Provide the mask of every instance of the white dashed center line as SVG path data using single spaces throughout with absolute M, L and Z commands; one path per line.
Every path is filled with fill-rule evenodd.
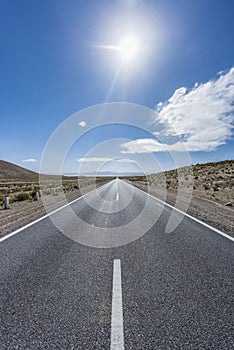
M 124 350 L 124 339 L 123 320 L 123 316 L 122 293 L 121 270 L 121 262 L 118 258 L 117 260 L 114 260 L 113 269 L 113 277 L 112 300 L 112 306 L 111 329 L 111 350 Z

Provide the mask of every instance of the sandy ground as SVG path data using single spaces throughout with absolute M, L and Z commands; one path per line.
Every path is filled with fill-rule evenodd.
M 184 196 L 179 202 L 176 206 L 180 209 L 197 218 L 213 226 L 230 235 L 234 236 L 234 207 L 225 206 L 224 202 L 220 203 L 204 197 L 204 195 L 201 191 L 195 190 L 193 193 L 191 201 L 189 197 Z M 10 209 L 6 210 L 0 209 L 0 236 L 2 236 L 17 229 L 34 220 L 46 214 L 46 212 L 41 198 L 39 201 L 31 201 L 15 202 L 10 205 Z M 51 211 L 81 196 L 80 190 L 75 190 L 73 191 L 69 191 L 66 195 L 66 201 L 62 193 L 57 196 L 47 195 L 47 205 L 50 211 Z M 134 182 L 134 185 L 150 193 L 160 199 L 165 200 L 165 191 L 160 190 L 155 186 L 150 185 L 150 189 L 147 188 L 144 183 L 140 183 Z M 166 200 L 170 205 L 175 205 L 177 196 L 177 192 L 169 189 L 166 193 Z M 82 195 L 93 189 L 93 186 L 88 186 L 82 190 Z M 186 210 L 188 202 L 189 203 L 188 210 Z

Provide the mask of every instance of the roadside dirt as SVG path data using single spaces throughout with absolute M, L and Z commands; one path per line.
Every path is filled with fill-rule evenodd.
M 174 190 L 170 190 L 164 191 L 151 184 L 149 188 L 143 183 L 134 182 L 134 185 L 160 199 L 167 202 L 169 204 L 175 206 L 180 210 L 185 211 L 189 214 L 202 221 L 234 237 L 234 206 L 226 206 L 224 203 L 227 203 L 227 197 L 223 199 L 223 204 L 216 201 L 205 198 L 205 195 L 200 191 L 193 190 L 192 197 L 184 195 L 184 197 L 180 197 L 178 202 L 176 205 L 176 201 L 178 198 L 178 192 Z
M 82 193 L 78 190 L 70 191 L 66 193 L 66 197 L 61 193 L 55 196 L 51 195 L 46 196 L 47 210 L 45 210 L 43 202 L 41 198 L 37 201 L 32 201 L 28 200 L 24 201 L 11 203 L 9 209 L 0 208 L 0 237 L 17 229 L 35 220 L 52 211 L 78 198 L 82 195 L 92 190 L 94 186 L 90 185 L 82 189 Z

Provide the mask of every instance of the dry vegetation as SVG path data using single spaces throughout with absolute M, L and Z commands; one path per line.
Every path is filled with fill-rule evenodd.
M 8 162 L 0 160 L 0 235 L 10 232 L 26 224 L 31 221 L 36 219 L 49 212 L 77 198 L 95 188 L 110 180 L 110 178 L 94 178 L 82 177 L 78 179 L 77 177 L 59 176 L 41 176 L 40 179 L 38 174 Z M 4 199 L 7 195 L 9 198 L 10 205 L 8 210 L 4 210 Z M 35 201 L 36 197 L 36 192 L 38 192 L 40 197 L 39 201 Z M 46 208 L 45 210 L 44 204 L 46 204 Z
M 150 175 L 146 177 L 136 177 L 129 180 L 142 189 L 166 201 L 170 204 L 175 205 L 180 209 L 184 209 L 189 202 L 188 213 L 234 236 L 234 160 L 227 160 L 227 161 L 199 164 L 183 168 Z M 180 191 L 180 200 L 176 203 L 178 196 L 178 191 Z

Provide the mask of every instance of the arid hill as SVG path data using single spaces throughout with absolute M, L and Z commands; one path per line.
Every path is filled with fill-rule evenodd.
M 226 161 L 212 162 L 201 164 L 191 165 L 191 166 L 149 175 L 146 177 L 137 177 L 127 178 L 128 180 L 144 185 L 148 184 L 149 188 L 158 188 L 156 189 L 170 192 L 177 192 L 179 184 L 185 188 L 190 187 L 196 195 L 200 194 L 201 197 L 216 201 L 224 204 L 231 201 L 234 206 L 234 160 L 224 160 Z
M 146 177 L 137 177 L 129 179 L 135 185 L 174 206 L 175 205 L 180 209 L 209 224 L 225 232 L 234 235 L 234 229 L 234 160 L 228 160 L 224 161 L 193 165 L 192 166 L 150 175 Z M 178 194 L 180 187 L 180 196 Z M 187 210 L 187 203 L 189 205 Z
M 0 181 L 38 181 L 38 174 L 35 172 L 29 170 L 22 167 L 6 161 L 2 160 L 0 160 Z

